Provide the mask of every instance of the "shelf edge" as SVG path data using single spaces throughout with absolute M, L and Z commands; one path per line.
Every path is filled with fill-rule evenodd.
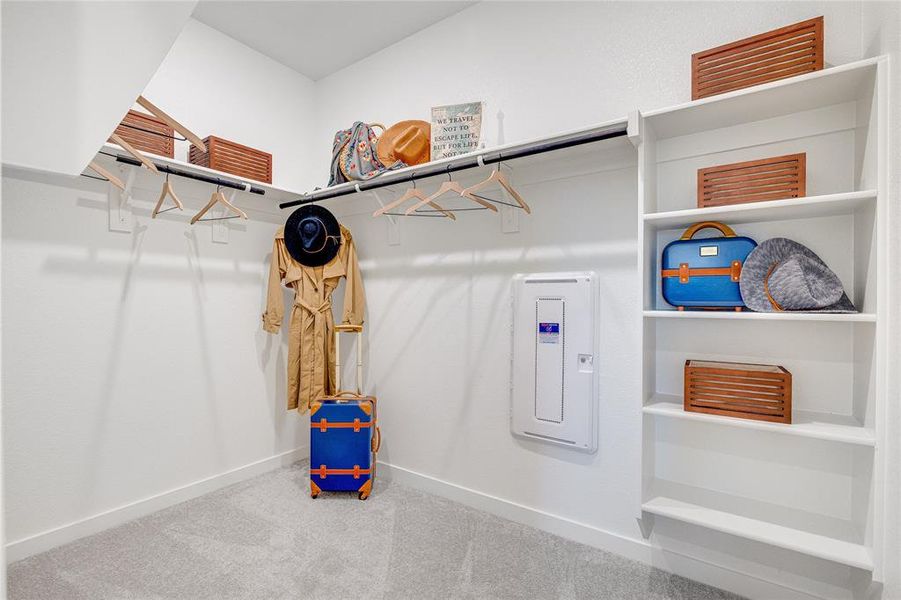
M 713 509 L 663 496 L 657 496 L 642 504 L 642 510 L 652 514 L 672 519 L 758 542 L 872 572 L 874 568 L 872 550 L 867 546 L 764 521 Z M 787 543 L 761 533 L 761 526 L 753 527 L 755 523 L 771 528 L 783 530 L 798 538 L 806 539 L 804 543 Z M 721 521 L 725 518 L 744 523 L 744 527 L 713 522 L 718 516 Z M 827 545 L 845 546 L 844 552 L 833 552 L 822 549 Z M 665 506 L 667 502 L 680 506 Z M 695 513 L 690 515 L 685 512 Z
M 671 211 L 664 211 L 643 214 L 642 218 L 644 222 L 653 224 L 662 221 L 681 219 L 692 220 L 700 218 L 715 217 L 719 215 L 739 215 L 758 212 L 763 212 L 773 209 L 785 209 L 820 206 L 826 207 L 850 201 L 875 200 L 878 194 L 876 190 L 861 190 L 852 192 L 844 192 L 796 198 L 788 198 L 763 202 L 737 204 L 723 207 L 695 208 Z
M 755 431 L 815 439 L 831 442 L 875 448 L 876 444 L 875 432 L 865 427 L 858 427 L 835 425 L 835 427 L 845 427 L 850 430 L 858 429 L 862 432 L 867 432 L 866 436 L 822 433 L 803 429 L 800 424 L 790 425 L 771 424 L 766 422 L 749 420 L 666 409 L 658 406 L 662 404 L 680 406 L 675 402 L 668 402 L 664 400 L 657 400 L 642 407 L 642 413 L 662 417 L 697 422 L 707 423 L 718 426 L 732 427 Z

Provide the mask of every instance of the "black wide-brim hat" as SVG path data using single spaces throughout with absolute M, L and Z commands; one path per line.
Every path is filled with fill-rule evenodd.
M 339 251 L 341 240 L 340 226 L 334 215 L 326 209 L 317 205 L 308 204 L 302 206 L 293 212 L 286 221 L 284 232 L 284 237 L 286 248 L 294 260 L 303 265 L 313 267 L 322 266 L 333 260 Z

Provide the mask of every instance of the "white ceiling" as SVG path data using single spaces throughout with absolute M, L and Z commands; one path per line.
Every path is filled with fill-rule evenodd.
M 210 26 L 314 80 L 327 76 L 422 29 L 462 10 L 475 2 L 456 1 L 270 1 L 200 0 L 193 14 L 194 18 Z

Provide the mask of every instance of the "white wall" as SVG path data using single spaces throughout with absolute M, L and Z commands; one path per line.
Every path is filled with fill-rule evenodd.
M 7 532 L 11 559 L 64 538 L 52 535 L 28 542 L 28 538 L 306 446 L 307 433 L 296 414 L 285 412 L 285 338 L 262 333 L 259 320 L 275 223 L 251 220 L 232 226 L 228 245 L 212 243 L 209 225 L 189 226 L 188 216 L 168 214 L 151 221 L 149 214 L 159 190 L 138 189 L 135 201 L 136 226 L 132 234 L 108 232 L 106 184 L 86 179 L 71 181 L 13 172 L 3 176 L 3 352 L 4 446 Z M 189 216 L 205 202 L 209 191 L 200 186 L 179 188 Z M 73 532 L 92 531 L 86 524 Z
M 2 4 L 3 87 L 2 114 L 4 124 L 2 150 L 4 163 L 76 175 L 81 172 L 93 158 L 97 148 L 106 140 L 157 68 L 194 8 L 195 1 L 152 2 L 148 1 L 125 1 L 47 2 L 7 1 Z
M 303 419 L 285 409 L 286 338 L 266 335 L 260 328 L 266 269 L 276 226 L 264 196 L 238 201 L 251 215 L 251 221 L 230 223 L 229 244 L 212 244 L 209 224 L 188 225 L 189 218 L 208 200 L 211 186 L 183 180 L 173 182 L 187 210 L 149 219 L 163 179 L 143 171 L 135 197 L 135 226 L 132 234 L 108 232 L 106 185 L 98 181 L 5 168 L 2 192 L 4 457 L 6 472 L 6 523 L 11 560 L 303 455 L 308 439 Z M 144 93 L 200 134 L 215 133 L 274 153 L 277 184 L 302 187 L 309 145 L 304 143 L 312 128 L 312 91 L 308 79 L 201 24 L 190 21 Z
M 330 145 L 322 151 L 308 142 L 314 130 L 313 81 L 194 19 L 190 19 L 144 92 L 145 96 L 187 125 L 202 138 L 212 134 L 273 154 L 273 185 L 290 190 L 307 190 L 315 180 L 310 169 L 312 158 L 318 154 L 329 155 Z M 187 160 L 189 142 L 176 142 L 176 159 Z
M 429 119 L 431 106 L 482 99 L 488 105 L 483 127 L 488 145 L 514 142 L 621 117 L 634 108 L 645 110 L 690 101 L 690 54 L 756 32 L 825 14 L 826 62 L 839 65 L 859 57 L 860 4 L 820 2 L 736 3 L 525 2 L 481 2 L 315 84 L 318 129 L 314 147 L 329 149 L 335 130 L 349 126 L 354 120 L 377 121 L 388 125 L 403 119 Z M 330 153 L 318 152 L 314 157 L 318 185 L 328 180 Z
M 402 221 L 402 246 L 387 247 L 386 224 L 365 215 L 375 205 L 365 200 L 337 204 L 358 239 L 369 305 L 369 386 L 381 396 L 385 461 L 393 466 L 507 502 L 499 511 L 513 515 L 522 505 L 533 510 L 538 524 L 558 532 L 568 521 L 580 523 L 607 547 L 623 547 L 617 537 L 633 542 L 632 553 L 640 556 L 643 542 L 635 517 L 639 504 L 640 441 L 633 436 L 639 403 L 637 382 L 630 379 L 639 356 L 634 324 L 634 198 L 623 199 L 624 187 L 590 178 L 528 186 L 527 199 L 536 209 L 519 234 L 503 235 L 492 218 L 478 213 L 453 224 L 426 219 Z M 840 64 L 862 57 L 860 3 L 489 3 L 476 5 L 316 83 L 317 146 L 328 147 L 334 131 L 358 119 L 386 122 L 428 117 L 430 106 L 473 100 L 485 100 L 487 145 L 521 140 L 619 117 L 636 108 L 649 109 L 690 101 L 690 54 L 746 35 L 824 14 L 827 63 Z M 599 453 L 587 456 L 512 438 L 509 431 L 507 386 L 508 330 L 506 316 L 510 276 L 519 271 L 595 268 L 602 280 L 601 352 L 602 410 Z M 848 596 L 854 583 L 850 570 L 754 544 L 743 544 L 680 527 L 660 528 L 653 541 L 672 549 L 658 564 L 694 576 L 711 576 L 698 562 L 687 568 L 683 553 L 764 580 L 826 596 Z M 321 184 L 328 175 L 328 155 L 315 157 Z M 552 179 L 559 175 L 551 168 L 516 175 Z M 737 589 L 751 594 L 747 579 Z M 728 577 L 711 580 L 729 586 Z

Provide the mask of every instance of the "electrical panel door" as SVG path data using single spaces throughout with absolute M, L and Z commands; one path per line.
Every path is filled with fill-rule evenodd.
M 521 275 L 514 279 L 513 318 L 513 361 L 511 395 L 511 425 L 514 434 L 587 451 L 595 451 L 597 447 L 596 331 L 598 296 L 596 274 L 588 272 Z

